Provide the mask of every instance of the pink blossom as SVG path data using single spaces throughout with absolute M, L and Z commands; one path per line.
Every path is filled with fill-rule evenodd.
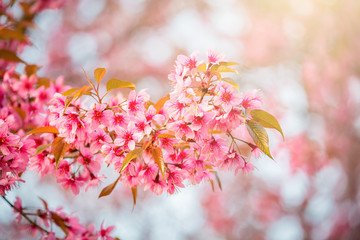
M 149 100 L 149 96 L 146 94 L 145 90 L 141 90 L 137 95 L 134 90 L 129 93 L 127 108 L 127 109 L 130 114 L 134 115 L 140 112 L 144 112 L 145 111 L 145 107 L 144 104 Z
M 100 161 L 98 160 L 96 155 L 94 156 L 89 148 L 81 147 L 80 150 L 80 155 L 77 159 L 78 162 L 83 165 L 90 171 L 93 173 L 96 173 L 100 171 L 101 165 Z
M 114 229 L 115 228 L 114 226 L 110 226 L 106 228 L 104 228 L 104 222 L 102 222 L 100 230 L 98 231 L 99 237 L 100 235 L 101 240 L 113 240 L 115 239 L 111 237 L 110 234 Z
M 131 122 L 126 129 L 119 127 L 115 128 L 115 133 L 116 131 L 117 136 L 114 142 L 116 146 L 127 146 L 130 150 L 134 150 L 136 142 L 139 140 L 142 134 L 137 132 L 135 132 L 135 126 L 134 122 Z
M 80 185 L 81 187 L 84 183 L 84 182 L 72 176 L 66 177 L 68 176 L 63 176 L 65 177 L 59 177 L 57 181 L 57 182 L 62 184 L 62 185 L 66 190 L 70 188 L 75 195 L 79 194 L 80 190 Z
M 117 125 L 118 126 L 124 128 L 126 128 L 129 122 L 129 117 L 127 115 L 120 113 L 116 113 L 112 115 L 109 121 L 109 123 L 108 127 L 109 131 L 114 131 Z
M 22 202 L 20 198 L 18 197 L 16 197 L 16 202 L 15 200 L 14 205 L 16 209 L 14 209 L 14 213 L 18 214 L 17 215 L 16 219 L 19 224 L 22 218 L 22 215 L 19 213 L 23 211 Z
M 212 136 L 211 139 L 206 140 L 205 142 L 205 146 L 204 146 L 202 151 L 205 153 L 208 153 L 214 157 L 215 159 L 212 158 L 211 160 L 213 161 L 222 159 L 226 150 L 226 146 L 225 141 L 224 139 L 217 136 Z
M 92 108 L 92 109 L 87 112 L 85 120 L 89 125 L 89 127 L 96 128 L 101 124 L 105 125 L 109 125 L 108 122 L 113 116 L 113 112 L 110 110 L 104 110 L 107 108 L 106 104 L 95 104 Z
M 15 146 L 16 146 L 19 141 L 19 136 L 14 135 L 10 133 L 9 134 L 9 129 L 7 124 L 6 124 L 4 120 L 0 119 L 0 148 L 1 152 L 5 155 L 7 155 L 11 153 L 11 148 Z
M 175 136 L 180 139 L 181 139 L 184 137 L 190 139 L 194 138 L 195 136 L 194 132 L 192 130 L 189 126 L 190 124 L 187 123 L 182 120 L 181 120 L 171 123 L 168 124 L 168 129 L 175 132 Z
M 100 128 L 98 128 L 89 134 L 90 140 L 90 151 L 95 154 L 96 153 L 98 152 L 105 143 L 109 143 L 113 141 L 112 140 L 110 136 L 102 129 Z
M 251 90 L 253 91 L 247 91 L 243 97 L 242 96 L 241 105 L 246 109 L 250 108 L 253 109 L 257 109 L 262 107 L 262 100 L 260 96 L 257 96 L 257 91 L 255 90 Z
M 218 92 L 217 94 L 214 98 L 214 105 L 219 106 L 220 106 L 226 111 L 224 112 L 228 112 L 235 106 L 236 106 L 241 103 L 241 99 L 237 96 L 235 95 L 233 91 L 233 87 L 230 87 L 230 85 L 225 83 L 220 85 L 217 88 Z
M 217 64 L 224 58 L 220 56 L 213 51 L 212 50 L 208 50 L 208 62 L 211 64 Z
M 197 66 L 197 64 L 198 52 L 193 52 L 190 57 L 185 56 L 183 55 L 179 55 L 176 60 L 177 64 L 180 64 L 186 67 L 190 70 L 196 68 Z

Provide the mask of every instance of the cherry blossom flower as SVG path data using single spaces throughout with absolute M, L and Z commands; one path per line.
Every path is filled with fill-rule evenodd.
M 115 133 L 116 131 L 117 136 L 114 142 L 115 145 L 120 146 L 127 146 L 130 150 L 134 150 L 136 142 L 139 140 L 142 134 L 142 133 L 135 132 L 135 124 L 134 122 L 130 122 L 127 128 L 128 129 L 126 129 L 119 127 L 115 128 Z

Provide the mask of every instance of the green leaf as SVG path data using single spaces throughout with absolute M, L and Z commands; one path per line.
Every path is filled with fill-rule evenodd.
M 280 132 L 284 140 L 284 135 L 280 125 L 276 118 L 272 115 L 264 110 L 255 109 L 250 112 L 252 119 L 257 122 L 261 125 L 266 128 L 271 128 L 275 129 Z
M 231 78 L 221 78 L 221 80 L 226 82 L 232 85 L 233 86 L 239 91 L 239 85 L 235 82 L 233 82 Z
M 98 197 L 99 198 L 106 196 L 111 194 L 111 193 L 114 189 L 118 182 L 120 178 L 120 176 L 115 180 L 117 181 L 115 181 L 111 184 L 102 189 L 102 190 Z
M 266 131 L 260 124 L 253 120 L 248 120 L 246 123 L 248 131 L 254 142 L 259 149 L 268 156 L 272 159 L 274 158 L 271 155 L 269 148 L 269 141 L 268 136 Z
M 0 49 L 0 58 L 6 60 L 6 61 L 15 62 L 21 62 L 26 64 L 23 60 L 18 57 L 15 52 L 5 49 Z
M 94 75 L 97 82 L 100 83 L 100 82 L 103 78 L 106 72 L 106 69 L 104 68 L 98 68 L 94 70 Z
M 162 150 L 158 147 L 152 149 L 152 155 L 154 159 L 158 166 L 164 180 L 165 180 L 165 176 L 164 171 L 165 173 L 165 167 L 163 155 Z
M 38 133 L 53 133 L 58 134 L 59 132 L 57 128 L 51 126 L 47 126 L 45 127 L 40 127 L 32 130 L 25 135 L 28 135 Z
M 132 160 L 139 156 L 139 155 L 143 150 L 142 148 L 138 148 L 128 153 L 128 154 L 123 161 L 120 171 L 120 173 L 125 169 Z
M 108 81 L 106 86 L 107 90 L 108 91 L 109 91 L 116 88 L 129 88 L 134 90 L 135 88 L 135 84 L 131 82 L 125 81 L 120 80 L 116 79 L 113 78 Z
M 43 144 L 45 145 L 41 145 L 37 147 L 35 152 L 34 155 L 35 156 L 41 153 L 46 150 L 50 145 L 51 147 L 51 144 Z

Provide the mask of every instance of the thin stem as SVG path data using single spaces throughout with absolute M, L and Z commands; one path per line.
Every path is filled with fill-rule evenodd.
M 3 199 L 14 209 L 20 214 L 31 224 L 36 227 L 40 230 L 48 234 L 50 233 L 45 229 L 37 224 L 37 223 L 33 221 L 21 210 L 16 207 L 10 202 L 4 197 L 6 196 L 2 196 Z

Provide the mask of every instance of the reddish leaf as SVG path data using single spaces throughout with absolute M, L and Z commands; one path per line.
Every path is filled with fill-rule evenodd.
M 26 118 L 26 114 L 25 111 L 18 107 L 14 107 L 14 110 L 18 113 L 22 120 L 23 120 Z
M 157 111 L 158 114 L 163 107 L 166 102 L 170 99 L 170 95 L 168 94 L 164 97 L 160 98 L 154 106 Z
M 44 86 L 47 88 L 50 86 L 51 79 L 44 77 L 40 77 L 42 78 L 38 78 L 37 85 L 37 87 Z
M 138 148 L 128 153 L 128 154 L 123 161 L 120 171 L 120 173 L 125 169 L 132 160 L 139 156 L 140 153 L 144 151 L 143 150 L 142 148 Z
M 98 197 L 99 198 L 109 195 L 110 195 L 113 190 L 117 184 L 120 178 L 120 175 L 113 183 L 103 188 L 101 192 Z
M 152 155 L 154 159 L 157 164 L 162 175 L 163 179 L 165 179 L 165 173 L 164 175 L 165 170 L 165 166 L 164 161 L 162 150 L 159 148 L 157 147 L 152 149 Z
M 54 221 L 55 224 L 62 229 L 63 233 L 64 232 L 67 236 L 69 232 L 68 231 L 68 226 L 66 224 L 65 220 L 60 216 L 54 212 L 51 212 L 51 217 Z
M 26 65 L 25 70 L 27 76 L 30 76 L 36 73 L 38 69 L 38 66 L 36 65 Z
M 137 196 L 137 186 L 131 188 L 132 192 L 133 200 L 133 210 L 136 204 Z
M 46 201 L 40 197 L 39 198 L 43 203 L 45 209 L 48 210 L 48 205 Z
M 17 56 L 15 52 L 5 49 L 0 49 L 0 58 L 6 60 L 6 61 L 15 62 L 20 62 L 25 63 L 24 61 Z
M 18 40 L 24 42 L 26 42 L 27 41 L 25 36 L 19 31 L 17 31 L 9 29 L 3 28 L 5 29 L 0 29 L 0 38 L 3 39 L 11 39 Z
M 32 130 L 25 135 L 27 135 L 39 133 L 53 133 L 58 134 L 59 132 L 57 128 L 51 126 L 48 126 L 44 127 L 40 127 L 33 130 Z
M 37 147 L 35 152 L 34 155 L 35 156 L 41 153 L 46 150 L 50 145 L 51 147 L 51 144 L 43 144 L 45 145 L 41 145 Z
M 57 137 L 54 141 L 52 145 L 53 145 L 53 153 L 56 166 L 56 170 L 61 160 L 65 154 L 68 150 L 69 148 L 69 144 L 65 142 L 63 138 Z

